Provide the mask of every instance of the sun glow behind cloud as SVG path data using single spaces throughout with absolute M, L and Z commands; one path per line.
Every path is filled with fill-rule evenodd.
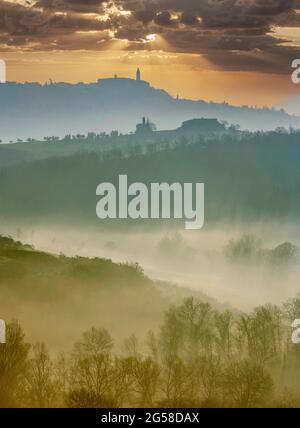
M 157 34 L 149 34 L 146 38 L 147 41 L 152 42 L 156 41 L 157 36 L 155 35 Z
M 280 45 L 299 47 L 300 49 L 300 28 L 290 27 L 274 27 L 272 30 L 271 35 L 281 40 L 283 40 Z
M 275 103 L 298 89 L 290 84 L 290 69 L 291 57 L 297 57 L 297 48 L 300 56 L 300 27 L 296 21 L 299 11 L 291 11 L 291 7 L 284 3 L 279 26 L 274 7 L 277 0 L 269 0 L 263 7 L 255 9 L 255 17 L 250 6 L 255 0 L 244 2 L 197 0 L 182 1 L 174 0 L 128 0 L 124 1 L 114 0 L 104 2 L 77 0 L 0 0 L 0 12 L 4 18 L 0 43 L 1 57 L 13 61 L 7 64 L 11 80 L 33 80 L 44 81 L 48 79 L 72 81 L 92 81 L 102 76 L 107 77 L 115 75 L 132 76 L 137 65 L 142 66 L 144 78 L 152 83 L 182 97 L 211 99 L 218 101 L 226 100 L 234 103 L 267 104 Z M 293 18 L 294 22 L 289 22 L 289 15 Z M 12 4 L 17 7 L 6 7 Z

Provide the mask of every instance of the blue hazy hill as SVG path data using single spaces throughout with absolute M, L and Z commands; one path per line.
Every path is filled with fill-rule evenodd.
M 101 79 L 95 83 L 87 84 L 81 83 L 77 84 L 59 83 L 41 85 L 37 83 L 31 83 L 21 84 L 10 82 L 0 85 L 0 107 L 1 111 L 0 126 L 0 138 L 4 141 L 20 139 L 31 137 L 38 139 L 52 135 L 61 137 L 67 134 L 78 134 L 90 132 L 109 132 L 116 129 L 125 134 L 132 131 L 142 115 L 149 116 L 159 129 L 173 129 L 181 125 L 183 121 L 193 118 L 201 117 L 206 118 L 216 118 L 236 125 L 240 125 L 242 129 L 257 130 L 270 130 L 279 127 L 287 127 L 300 128 L 300 118 L 289 115 L 283 111 L 278 111 L 271 109 L 258 109 L 250 107 L 234 107 L 225 103 L 221 104 L 174 98 L 164 91 L 153 88 L 148 82 L 124 78 L 114 78 L 112 79 Z
M 278 107 L 283 109 L 290 114 L 300 116 L 300 92 L 284 100 Z

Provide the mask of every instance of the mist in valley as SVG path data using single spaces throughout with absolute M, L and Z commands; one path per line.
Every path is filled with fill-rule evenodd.
M 124 262 L 139 263 L 150 277 L 155 279 L 171 281 L 181 286 L 188 287 L 203 292 L 216 299 L 229 302 L 244 309 L 250 309 L 262 301 L 278 303 L 298 290 L 299 271 L 297 262 L 275 260 L 272 262 L 263 257 L 255 258 L 252 253 L 236 258 L 226 255 L 226 249 L 231 241 L 238 241 L 246 237 L 252 237 L 259 250 L 272 250 L 284 243 L 289 243 L 300 247 L 300 231 L 298 225 L 286 224 L 263 223 L 244 226 L 224 224 L 195 231 L 187 231 L 180 227 L 164 227 L 152 229 L 140 227 L 127 231 L 108 231 L 101 227 L 97 228 L 87 227 L 76 228 L 54 225 L 17 228 L 11 226 L 5 228 L 6 233 L 41 250 L 52 253 L 73 256 L 109 258 L 116 262 Z M 5 233 L 0 227 L 0 233 Z
M 270 179 L 266 180 L 267 172 L 242 153 L 242 164 L 230 155 L 225 163 L 223 154 L 209 146 L 213 153 L 213 169 L 198 146 L 195 152 L 190 148 L 174 153 L 170 151 L 159 153 L 164 159 L 160 168 L 160 180 L 172 181 L 181 163 L 183 181 L 193 181 L 188 173 L 193 165 L 195 175 L 201 161 L 209 176 L 203 179 L 209 189 L 206 205 L 206 222 L 203 230 L 187 231 L 183 221 L 101 221 L 95 218 L 95 189 L 101 178 L 118 170 L 119 161 L 125 174 L 138 169 L 135 178 L 150 183 L 158 168 L 156 156 L 106 160 L 93 155 L 36 162 L 1 170 L 0 280 L 1 318 L 8 323 L 8 338 L 17 337 L 23 359 L 19 365 L 22 375 L 14 376 L 11 383 L 10 355 L 4 363 L 3 387 L 10 390 L 0 398 L 0 406 L 18 405 L 83 407 L 144 406 L 254 406 L 258 405 L 298 406 L 299 386 L 295 375 L 298 353 L 290 338 L 292 320 L 300 317 L 299 275 L 300 271 L 300 233 L 297 221 L 298 205 L 298 146 L 295 141 L 287 160 L 277 151 L 278 164 L 272 161 Z M 108 381 L 110 388 L 105 391 L 95 391 L 89 375 L 90 370 L 97 374 L 95 379 Z M 45 369 L 42 388 L 30 372 L 40 369 L 42 364 Z M 170 394 L 166 394 L 170 378 L 175 385 Z M 22 373 L 23 362 L 30 368 Z M 187 149 L 188 155 L 183 163 L 182 158 Z M 231 172 L 239 164 L 240 171 Z M 15 349 L 11 347 L 11 355 L 16 355 Z M 270 156 L 266 147 L 266 160 Z M 283 160 L 285 169 L 281 177 Z M 66 377 L 65 387 L 60 385 Z

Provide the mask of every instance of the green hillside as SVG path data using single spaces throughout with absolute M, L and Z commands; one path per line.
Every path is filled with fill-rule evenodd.
M 96 217 L 95 209 L 97 201 L 96 188 L 99 183 L 108 181 L 117 184 L 119 174 L 127 174 L 130 182 L 142 182 L 147 184 L 153 182 L 204 182 L 206 186 L 206 222 L 225 220 L 255 220 L 287 219 L 298 220 L 300 207 L 300 177 L 299 166 L 300 154 L 299 133 L 295 132 L 289 134 L 280 131 L 267 134 L 250 134 L 244 137 L 230 136 L 209 141 L 200 139 L 193 143 L 185 139 L 174 145 L 167 143 L 158 145 L 142 143 L 129 153 L 121 150 L 113 150 L 107 153 L 99 153 L 81 152 L 72 156 L 51 158 L 19 165 L 1 171 L 0 190 L 0 216 L 3 220 L 12 219 L 34 222 L 54 222 L 80 224 L 100 224 Z M 114 227 L 120 223 L 113 222 Z
M 155 329 L 161 320 L 164 311 L 170 304 L 193 294 L 217 307 L 222 306 L 200 293 L 178 288 L 171 284 L 154 281 L 145 276 L 141 267 L 135 264 L 117 264 L 109 260 L 96 258 L 90 259 L 82 257 L 69 257 L 41 252 L 6 237 L 0 237 L 0 281 L 1 319 L 20 319 L 35 340 L 42 340 L 45 334 L 50 340 L 51 348 L 64 350 L 80 332 L 92 325 L 102 325 L 111 329 L 119 339 L 128 336 L 128 331 L 143 334 L 153 328 Z

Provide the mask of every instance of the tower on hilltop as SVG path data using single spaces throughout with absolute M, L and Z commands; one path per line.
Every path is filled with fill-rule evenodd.
M 137 68 L 136 77 L 136 81 L 141 81 L 141 73 L 140 68 Z

